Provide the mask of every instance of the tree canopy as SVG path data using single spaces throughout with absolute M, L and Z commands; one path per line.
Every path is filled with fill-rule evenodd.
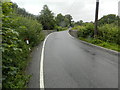
M 55 26 L 54 13 L 52 13 L 52 10 L 51 12 L 47 5 L 44 5 L 43 8 L 43 10 L 41 10 L 40 14 L 38 19 L 41 24 L 43 25 L 43 29 L 45 30 L 49 30 L 54 29 Z
M 69 14 L 65 15 L 65 16 L 60 13 L 61 14 L 58 14 L 56 18 L 55 17 L 56 23 L 57 25 L 62 27 L 66 27 L 71 26 L 71 24 L 72 16 Z
M 118 24 L 118 16 L 117 16 L 114 14 L 111 14 L 103 16 L 100 20 L 99 18 L 99 25 L 110 24 L 115 23 L 113 24 Z

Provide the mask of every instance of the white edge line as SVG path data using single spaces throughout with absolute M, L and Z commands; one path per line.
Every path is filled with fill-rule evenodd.
M 68 30 L 68 33 L 71 38 L 75 38 L 73 36 L 72 37 L 69 31 L 71 30 Z
M 40 88 L 43 90 L 44 90 L 44 79 L 43 66 L 44 54 L 45 45 L 48 37 L 52 34 L 54 33 L 52 33 L 48 35 L 45 39 L 43 43 L 41 56 L 40 69 Z

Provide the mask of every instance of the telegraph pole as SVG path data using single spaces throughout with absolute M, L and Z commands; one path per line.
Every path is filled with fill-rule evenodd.
M 94 39 L 97 35 L 98 33 L 98 27 L 97 29 L 98 21 L 98 17 L 99 5 L 99 0 L 96 0 L 96 6 L 95 19 L 95 24 L 94 35 Z

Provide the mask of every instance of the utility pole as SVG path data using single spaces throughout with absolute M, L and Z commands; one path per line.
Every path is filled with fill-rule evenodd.
M 70 24 L 70 27 L 72 27 L 71 22 L 71 20 L 69 20 Z
M 99 0 L 96 0 L 96 6 L 95 19 L 95 24 L 94 35 L 94 39 L 97 35 L 98 33 L 98 27 L 97 29 L 98 21 L 98 17 L 99 5 Z
M 118 26 L 120 27 L 120 0 L 118 3 Z M 119 29 L 119 33 L 120 32 L 120 28 L 117 29 Z

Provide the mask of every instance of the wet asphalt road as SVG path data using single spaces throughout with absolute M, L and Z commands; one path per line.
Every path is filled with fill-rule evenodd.
M 44 74 L 45 88 L 117 88 L 118 86 L 118 56 L 113 55 L 101 50 L 85 44 L 81 43 L 81 41 L 76 39 L 76 38 L 71 37 L 68 33 L 68 31 L 64 31 L 62 32 L 56 32 L 50 35 L 47 40 L 45 47 L 44 62 Z

